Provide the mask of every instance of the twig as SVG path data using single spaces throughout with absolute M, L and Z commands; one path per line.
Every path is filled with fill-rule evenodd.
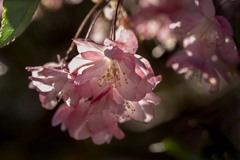
M 90 25 L 87 33 L 85 37 L 86 40 L 89 36 L 92 29 L 95 24 L 97 19 L 98 19 L 102 12 L 102 9 L 111 1 L 109 0 L 106 2 L 106 5 L 105 3 L 101 10 L 99 10 L 92 21 Z
M 113 17 L 112 24 L 112 29 L 110 35 L 110 37 L 113 39 L 111 40 L 115 40 L 116 25 L 118 16 L 118 12 L 119 12 L 120 5 L 122 5 L 123 1 L 124 0 L 118 0 L 117 5 L 115 12 L 114 19 Z
M 103 4 L 104 3 L 106 3 L 105 0 L 103 0 L 101 1 L 94 6 L 89 12 L 86 16 L 85 18 L 79 27 L 74 37 L 74 39 L 78 38 L 84 27 L 93 14 L 95 13 L 99 6 Z M 75 46 L 74 42 L 72 42 L 68 50 L 64 59 L 65 61 L 67 60 L 70 53 L 74 50 Z

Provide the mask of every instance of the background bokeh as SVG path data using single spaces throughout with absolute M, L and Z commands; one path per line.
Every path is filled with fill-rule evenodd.
M 77 141 L 73 140 L 66 132 L 61 132 L 59 127 L 51 127 L 51 121 L 54 111 L 49 111 L 42 108 L 38 99 L 38 93 L 34 90 L 28 89 L 29 79 L 30 74 L 25 69 L 26 66 L 37 66 L 52 61 L 57 61 L 57 55 L 64 56 L 76 31 L 87 13 L 94 4 L 90 1 L 85 1 L 80 4 L 74 5 L 63 3 L 57 8 L 52 7 L 46 1 L 42 1 L 38 13 L 24 33 L 12 43 L 4 48 L 0 49 L 1 73 L 5 71 L 4 64 L 7 68 L 7 72 L 0 77 L 0 159 L 17 160 L 34 159 L 83 160 L 146 160 L 152 159 L 171 160 L 196 160 L 200 159 L 223 160 L 240 159 L 239 155 L 240 147 L 240 100 L 239 69 L 234 71 L 231 84 L 222 84 L 220 92 L 212 94 L 208 93 L 208 87 L 197 77 L 193 77 L 185 81 L 184 76 L 178 75 L 169 68 L 165 67 L 165 63 L 172 53 L 166 53 L 158 59 L 152 57 L 151 53 L 156 44 L 152 41 L 143 41 L 139 43 L 139 48 L 138 53 L 148 59 L 152 65 L 156 74 L 162 74 L 163 80 L 156 89 L 155 92 L 161 96 L 161 102 L 159 106 L 153 107 L 156 111 L 156 118 L 150 124 L 144 124 L 137 122 L 129 122 L 120 126 L 126 134 L 126 138 L 119 140 L 113 139 L 111 143 L 99 146 L 92 143 L 91 140 Z M 238 40 L 240 35 L 239 30 L 240 25 L 239 11 L 240 7 L 235 5 L 234 7 L 229 4 L 230 8 L 224 8 L 220 6 L 218 11 L 227 16 L 233 25 L 235 32 L 235 39 Z

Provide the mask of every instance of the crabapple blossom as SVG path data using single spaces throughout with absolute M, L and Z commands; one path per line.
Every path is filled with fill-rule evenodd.
M 46 64 L 42 66 L 32 67 L 26 67 L 27 70 L 32 72 L 32 76 L 30 78 L 32 81 L 29 87 L 35 89 L 39 92 L 39 98 L 41 102 L 43 107 L 47 109 L 53 109 L 56 105 L 58 102 L 58 98 L 62 98 L 70 105 L 75 105 L 78 101 L 79 98 L 77 94 L 75 94 L 74 85 L 72 79 L 68 73 L 68 71 L 66 68 L 62 68 L 62 64 L 61 63 L 59 64 L 51 62 Z
M 148 122 L 154 117 L 154 112 L 152 107 L 150 103 L 159 104 L 159 97 L 151 93 L 147 94 L 143 99 L 138 102 L 133 102 L 124 100 L 122 96 L 117 92 L 116 88 L 110 87 L 106 92 L 91 100 L 80 100 L 78 107 L 69 107 L 65 104 L 61 105 L 55 114 L 52 120 L 52 125 L 55 126 L 61 124 L 61 128 L 63 131 L 67 130 L 72 138 L 79 140 L 89 138 L 91 137 L 93 142 L 96 144 L 110 143 L 112 137 L 115 137 L 119 139 L 123 138 L 124 134 L 118 126 L 119 121 L 121 123 L 132 119 L 143 122 Z
M 153 88 L 160 82 L 162 76 L 155 76 L 151 67 L 148 61 L 142 57 L 135 54 L 138 46 L 136 38 L 132 31 L 127 30 L 123 30 L 120 34 L 118 39 L 115 41 L 109 39 L 105 39 L 104 44 L 98 44 L 92 41 L 80 39 L 74 40 L 78 48 L 79 55 L 76 56 L 69 64 L 69 68 L 70 72 L 78 74 L 76 76 L 75 83 L 80 91 L 87 83 L 90 93 L 91 89 L 95 93 L 99 91 L 101 92 L 111 86 L 115 87 L 120 94 L 127 100 L 132 100 L 136 101 L 140 100 L 146 96 L 146 94 L 152 92 Z M 89 94 L 86 98 L 90 98 Z
M 123 138 L 124 134 L 118 126 L 117 120 L 113 118 L 113 116 L 106 110 L 99 111 L 102 107 L 105 107 L 103 105 L 99 106 L 90 105 L 90 103 L 82 101 L 80 101 L 79 105 L 76 107 L 70 107 L 65 104 L 62 104 L 57 111 L 54 116 L 52 120 L 52 125 L 55 126 L 61 124 L 61 127 L 62 131 L 67 130 L 68 130 L 70 136 L 77 140 L 79 140 L 86 139 L 91 137 L 94 143 L 97 144 L 110 143 L 111 139 L 113 136 L 119 139 Z

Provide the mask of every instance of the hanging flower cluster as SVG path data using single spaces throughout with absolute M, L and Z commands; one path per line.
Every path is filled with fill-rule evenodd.
M 93 142 L 97 144 L 109 143 L 113 136 L 119 139 L 123 138 L 124 134 L 118 126 L 118 122 L 124 122 L 132 119 L 143 122 L 148 122 L 153 119 L 154 113 L 151 104 L 159 104 L 159 97 L 155 95 L 152 91 L 161 80 L 161 76 L 155 76 L 151 67 L 148 61 L 139 55 L 135 54 L 138 47 L 138 43 L 136 38 L 132 31 L 128 30 L 122 30 L 117 40 L 105 39 L 104 44 L 98 44 L 91 40 L 87 39 L 75 39 L 74 42 L 77 46 L 79 54 L 75 57 L 65 66 L 61 64 L 50 63 L 37 67 L 27 67 L 27 70 L 32 72 L 31 81 L 32 79 L 31 88 L 35 88 L 39 93 L 39 97 L 43 107 L 47 109 L 53 109 L 61 98 L 65 102 L 59 107 L 53 118 L 52 125 L 55 126 L 61 124 L 62 130 L 68 130 L 70 135 L 77 140 L 92 137 Z
M 88 138 L 92 138 L 93 142 L 97 144 L 109 143 L 113 137 L 120 139 L 124 137 L 124 134 L 118 125 L 129 120 L 134 120 L 142 122 L 148 122 L 152 120 L 154 116 L 154 111 L 151 104 L 157 105 L 161 99 L 153 93 L 153 90 L 161 80 L 161 75 L 155 76 L 152 68 L 148 60 L 136 54 L 138 47 L 138 40 L 134 33 L 136 33 L 140 39 L 156 39 L 159 44 L 166 50 L 173 50 L 178 43 L 182 48 L 167 61 L 166 65 L 173 68 L 178 73 L 194 74 L 200 72 L 202 78 L 209 84 L 211 93 L 219 90 L 219 85 L 221 77 L 228 82 L 230 81 L 228 71 L 239 63 L 237 48 L 233 39 L 233 32 L 230 24 L 225 17 L 217 15 L 212 0 L 139 0 L 137 6 L 129 17 L 123 7 L 123 0 L 114 0 L 104 1 L 93 1 L 97 3 L 89 13 L 96 16 L 92 21 L 85 39 L 78 38 L 79 34 L 76 35 L 65 59 L 58 63 L 48 63 L 42 66 L 34 67 L 26 67 L 28 71 L 32 72 L 30 88 L 36 89 L 39 93 L 39 98 L 44 108 L 48 109 L 52 109 L 57 106 L 58 102 L 63 101 L 53 117 L 52 122 L 53 126 L 61 125 L 63 131 L 67 130 L 74 139 L 80 140 Z M 103 43 L 97 43 L 88 37 L 90 32 L 98 17 L 103 12 L 107 20 L 112 21 L 110 28 L 110 38 L 104 37 Z M 74 46 L 77 47 L 78 54 L 71 59 L 68 57 Z M 133 1 L 125 1 L 126 7 L 133 6 Z M 86 18 L 80 27 L 80 31 L 89 19 L 87 15 Z M 93 30 L 98 32 L 99 28 Z M 101 9 L 97 11 L 100 6 Z

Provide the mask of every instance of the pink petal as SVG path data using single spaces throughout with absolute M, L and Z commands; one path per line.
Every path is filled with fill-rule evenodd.
M 50 94 L 44 95 L 40 93 L 39 96 L 39 100 L 41 101 L 42 107 L 44 107 L 46 109 L 50 110 L 54 108 L 57 104 L 58 102 L 56 98 L 56 96 L 57 94 L 53 92 L 48 93 Z
M 69 71 L 71 73 L 75 72 L 77 70 L 81 67 L 87 66 L 93 63 L 92 62 L 91 60 L 87 60 L 83 59 L 81 55 L 79 53 L 79 55 L 73 58 L 68 65 Z
M 119 65 L 121 66 L 122 72 L 126 73 L 125 74 L 121 73 L 120 76 L 120 85 L 117 86 L 117 88 L 122 97 L 124 97 L 124 99 L 130 100 L 134 100 L 136 97 L 136 92 L 134 92 L 140 80 L 140 77 L 139 77 L 132 71 L 128 69 L 124 63 L 120 63 Z
M 221 16 L 216 16 L 217 21 L 218 21 L 221 26 L 222 30 L 224 30 L 225 33 L 232 37 L 233 35 L 233 30 L 230 23 L 228 21 L 225 17 Z
M 149 93 L 145 95 L 147 96 L 144 97 L 144 101 L 145 100 L 156 105 L 159 104 L 160 100 L 160 97 L 152 92 Z
M 70 135 L 72 137 L 78 140 L 81 139 L 85 139 L 91 136 L 91 133 L 87 130 L 86 125 L 86 119 L 88 114 L 88 110 L 85 109 L 86 106 L 84 104 L 80 104 L 69 116 L 66 123 L 67 128 Z
M 137 39 L 135 35 L 132 31 L 128 30 L 122 30 L 120 33 L 120 34 L 119 38 L 115 41 L 109 39 L 105 39 L 104 44 L 105 45 L 107 46 L 110 45 L 116 46 L 122 50 L 123 50 L 124 53 L 128 53 L 135 54 L 136 51 L 138 47 L 138 43 Z
M 129 102 L 130 107 L 126 107 L 126 112 L 127 116 L 128 116 L 132 119 L 143 122 L 148 122 L 152 120 L 154 115 L 154 111 L 150 104 L 146 101 L 144 100 L 142 100 L 138 102 Z
M 104 46 L 93 41 L 88 39 L 87 40 L 85 39 L 74 39 L 73 41 L 77 46 L 78 51 L 79 53 L 91 51 L 99 52 L 103 52 L 104 48 L 105 48 Z
M 195 0 L 195 3 L 200 9 L 203 14 L 209 17 L 214 17 L 215 15 L 215 8 L 213 3 L 212 0 Z
M 55 113 L 52 119 L 52 126 L 56 126 L 60 124 L 65 122 L 69 115 L 73 110 L 73 108 L 66 105 L 67 104 L 62 104 Z
M 95 61 L 100 59 L 104 58 L 104 57 L 103 53 L 99 52 L 89 51 L 85 52 L 83 52 L 81 53 L 82 57 L 83 58 L 87 60 Z
M 84 97 L 80 97 L 80 95 L 77 91 L 77 89 L 74 84 L 70 83 L 68 83 L 67 87 L 65 88 L 67 88 L 64 95 L 63 94 L 63 98 L 65 102 L 68 106 L 76 107 L 78 104 L 80 99 Z
M 97 61 L 92 65 L 88 66 L 90 67 L 84 68 L 83 69 L 82 73 L 78 74 L 75 80 L 77 85 L 83 84 L 95 77 L 100 77 L 104 74 L 103 73 L 108 66 L 108 62 L 104 59 Z
M 121 139 L 125 137 L 124 133 L 122 131 L 118 126 L 117 124 L 114 124 L 110 126 L 109 129 L 109 130 L 114 136 L 115 137 L 119 139 Z
M 104 130 L 102 131 L 97 133 L 92 136 L 92 140 L 95 144 L 100 145 L 104 143 L 110 143 L 110 142 L 112 138 L 112 134 L 110 134 L 106 131 Z

